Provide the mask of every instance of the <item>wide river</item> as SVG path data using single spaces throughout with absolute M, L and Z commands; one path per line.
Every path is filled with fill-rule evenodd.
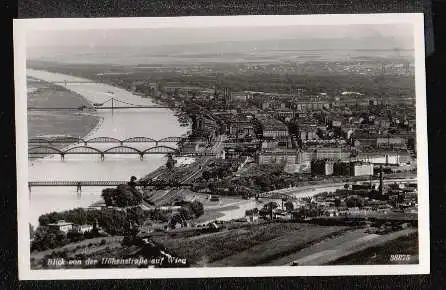
M 138 177 L 144 176 L 158 167 L 165 162 L 165 157 L 161 155 L 145 155 L 143 161 L 140 160 L 138 155 L 106 155 L 105 160 L 101 161 L 99 155 L 68 155 L 63 162 L 59 156 L 51 156 L 29 162 L 29 181 L 83 180 L 128 180 L 131 175 Z M 117 109 L 113 113 L 109 110 L 100 110 L 96 113 L 101 119 L 98 125 L 85 138 L 92 138 L 104 136 L 120 139 L 143 136 L 158 139 L 171 136 L 180 136 L 186 133 L 189 128 L 180 126 L 173 112 L 168 109 L 131 109 L 121 110 Z M 39 216 L 44 213 L 88 206 L 94 202 L 101 200 L 101 187 L 83 187 L 81 197 L 77 196 L 75 187 L 33 187 L 30 196 L 30 211 L 29 216 L 31 224 L 37 225 Z M 135 105 L 154 105 L 149 98 L 142 98 L 122 89 L 105 84 L 95 83 L 74 83 L 88 80 L 72 76 L 28 69 L 27 76 L 51 83 L 58 82 L 62 86 L 82 96 L 93 103 L 102 103 L 112 97 Z M 148 143 L 135 143 L 131 146 L 141 149 L 146 149 L 155 145 Z M 116 144 L 94 144 L 96 148 L 106 149 L 117 145 Z M 175 147 L 174 142 L 166 146 Z M 65 133 L 70 136 L 70 131 Z

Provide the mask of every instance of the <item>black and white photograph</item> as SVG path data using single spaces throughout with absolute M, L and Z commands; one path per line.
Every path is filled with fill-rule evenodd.
M 218 16 L 214 17 L 26 19 L 14 20 L 14 42 L 18 209 L 19 265 L 20 279 L 131 278 L 418 274 L 429 273 L 429 190 L 428 183 L 423 18 L 422 14 L 393 14 L 268 16 Z

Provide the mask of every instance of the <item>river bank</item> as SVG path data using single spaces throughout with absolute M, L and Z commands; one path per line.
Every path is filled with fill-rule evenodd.
M 102 119 L 94 113 L 75 111 L 28 111 L 27 120 L 28 118 L 28 138 L 41 137 L 51 137 L 51 135 L 65 135 L 68 131 L 72 136 L 83 137 L 99 126 Z M 48 82 L 36 80 L 30 77 L 27 82 L 28 96 L 28 107 L 43 107 L 47 108 L 62 107 L 78 107 L 87 104 L 88 100 L 76 93 L 60 86 Z
M 85 180 L 127 180 L 131 175 L 143 176 L 161 166 L 165 161 L 165 157 L 161 155 L 153 155 L 145 156 L 143 160 L 139 160 L 139 156 L 131 155 L 108 155 L 103 162 L 97 155 L 71 155 L 63 161 L 57 156 L 36 160 L 29 164 L 28 175 L 30 181 Z M 111 112 L 106 110 L 96 112 L 96 116 L 102 120 L 83 138 L 92 138 L 105 136 L 120 139 L 143 136 L 159 139 L 172 136 L 180 136 L 186 133 L 188 128 L 180 126 L 174 113 L 168 109 L 128 109 L 120 111 Z M 64 187 L 37 187 L 32 189 L 29 218 L 30 222 L 36 226 L 39 215 L 50 212 L 65 210 L 77 207 L 85 207 L 101 199 L 100 195 L 103 188 L 84 188 L 80 197 L 76 194 L 76 188 Z M 29 69 L 27 74 L 35 79 L 50 83 L 56 83 L 66 89 L 80 95 L 90 102 L 95 103 L 102 103 L 113 96 L 121 100 L 138 105 L 154 105 L 150 98 L 143 98 L 125 90 L 105 84 L 92 82 L 86 83 L 80 83 L 88 80 L 67 75 Z M 143 149 L 149 145 L 135 143 L 135 147 Z M 69 131 L 64 134 L 71 135 Z

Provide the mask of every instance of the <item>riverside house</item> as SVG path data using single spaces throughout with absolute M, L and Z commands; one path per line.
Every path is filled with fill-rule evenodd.
M 64 221 L 66 220 L 59 220 L 55 223 L 52 223 L 48 224 L 49 229 L 53 231 L 61 231 L 66 233 L 71 230 L 72 230 L 73 226 L 73 223 L 67 222 Z

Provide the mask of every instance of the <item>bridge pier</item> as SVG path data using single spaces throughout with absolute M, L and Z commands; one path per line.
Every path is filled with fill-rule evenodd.
M 76 194 L 77 198 L 81 198 L 82 188 L 82 186 L 80 182 L 78 182 L 76 186 Z
M 61 153 L 61 160 L 64 161 L 64 158 L 65 154 L 63 153 Z
M 102 162 L 103 160 L 104 162 L 105 157 L 103 153 L 101 153 L 100 157 Z
M 140 155 L 140 159 L 142 162 L 144 155 L 142 152 Z

